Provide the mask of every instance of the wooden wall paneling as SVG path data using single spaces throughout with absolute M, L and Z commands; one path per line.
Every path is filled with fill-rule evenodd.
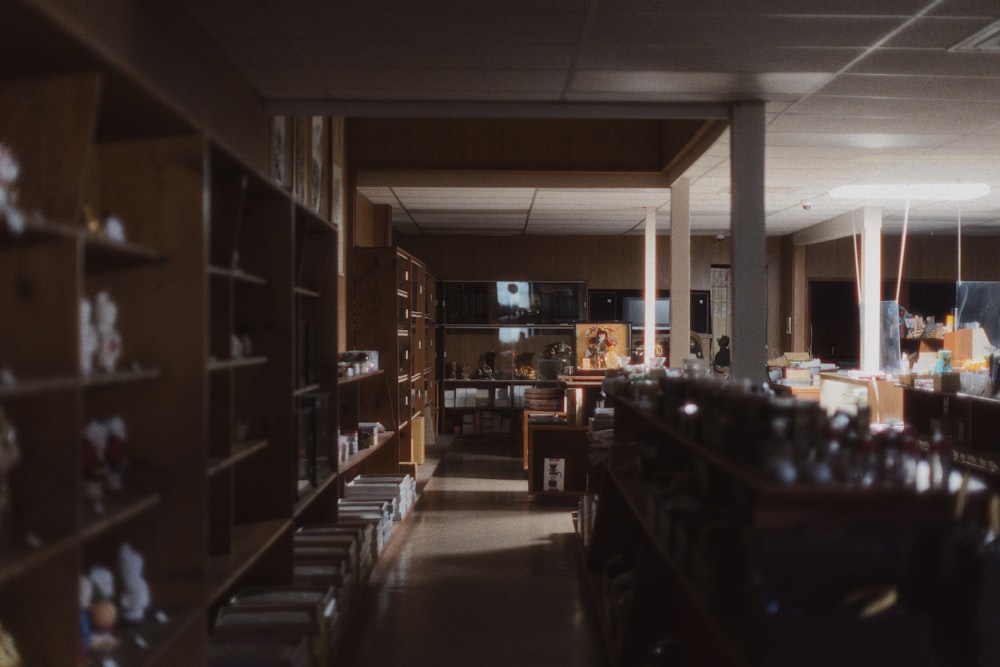
M 766 341 L 768 359 L 780 353 L 783 347 L 781 340 L 784 329 L 781 324 L 784 309 L 782 305 L 781 278 L 781 268 L 783 264 L 783 256 L 780 245 L 776 239 L 771 239 L 766 242 L 766 263 L 765 267 L 767 283 L 767 311 L 766 315 L 767 323 Z
M 82 458 L 79 448 L 82 407 L 78 388 L 68 388 L 63 390 L 29 395 L 3 401 L 1 407 L 16 430 L 22 459 L 11 471 L 8 480 L 10 485 L 13 527 L 11 535 L 12 543 L 22 550 L 28 537 L 33 535 L 49 546 L 69 538 L 78 528 L 80 516 L 77 510 L 83 495 L 81 480 Z M 5 597 L 0 587 L 0 598 Z
M 0 140 L 11 145 L 21 165 L 21 175 L 18 185 L 20 203 L 26 211 L 39 211 L 49 220 L 67 223 L 77 221 L 80 211 L 83 180 L 95 132 L 102 77 L 95 73 L 59 76 L 13 82 L 5 81 L 0 87 Z
M 285 197 L 273 197 L 269 192 L 265 199 L 253 198 L 248 210 L 241 251 L 247 265 L 259 270 L 268 282 L 262 289 L 248 289 L 248 295 L 237 295 L 235 325 L 238 334 L 247 334 L 252 342 L 254 356 L 264 355 L 268 362 L 237 377 L 235 404 L 237 413 L 250 421 L 255 414 L 263 417 L 262 434 L 269 440 L 268 448 L 238 466 L 236 481 L 237 521 L 290 517 L 296 495 L 294 482 L 297 476 L 297 465 L 291 454 L 295 446 L 295 404 L 296 370 L 293 356 L 298 335 L 294 299 L 293 211 Z
M 953 281 L 957 279 L 957 242 L 954 235 L 946 234 L 912 235 L 907 240 L 907 256 L 904 262 L 904 280 L 922 280 Z M 853 254 L 850 239 L 846 238 L 808 246 L 806 251 L 807 274 L 810 279 L 830 279 L 853 280 L 855 275 Z M 1000 255 L 1000 238 L 992 236 L 963 235 L 962 280 L 996 280 L 1000 275 L 997 268 Z M 896 235 L 884 235 L 882 252 L 883 262 L 883 278 L 895 282 L 898 265 L 900 237 Z
M 821 279 L 844 279 L 855 280 L 855 257 L 851 238 L 844 238 L 806 246 L 806 265 L 807 275 L 810 280 Z
M 235 522 L 234 514 L 233 483 L 233 471 L 231 467 L 222 470 L 209 478 L 207 499 L 206 526 L 208 535 L 207 550 L 207 556 L 226 556 L 233 550 L 233 535 L 232 528 Z
M 0 367 L 6 367 L 21 381 L 43 378 L 76 376 L 79 372 L 79 298 L 82 294 L 82 277 L 78 270 L 82 250 L 76 239 L 63 239 L 49 243 L 0 245 L 0 309 L 3 313 L 3 322 L 0 326 Z M 26 333 L 30 332 L 35 344 L 24 344 Z
M 206 292 L 204 237 L 199 226 L 204 198 L 204 178 L 199 168 L 204 146 L 199 136 L 100 144 L 92 164 L 98 174 L 99 193 L 91 192 L 90 199 L 123 221 L 128 241 L 163 258 L 110 271 L 104 262 L 93 273 L 88 262 L 87 290 L 91 295 L 106 289 L 119 306 L 119 328 L 122 333 L 122 366 L 126 371 L 134 366 L 159 370 L 157 380 L 87 393 L 86 419 L 106 419 L 117 414 L 126 420 L 130 466 L 125 482 L 134 491 L 156 491 L 162 498 L 157 524 L 163 529 L 150 537 L 147 556 L 149 574 L 170 604 L 193 608 L 200 600 L 200 578 L 206 550 L 205 532 L 189 530 L 204 521 L 205 470 L 207 462 L 206 434 L 208 407 L 204 381 Z M 149 307 L 155 307 L 156 317 L 150 317 Z
M 490 169 L 536 169 L 613 171 L 618 170 L 659 172 L 665 165 L 659 120 L 575 119 L 352 119 L 348 131 L 350 162 L 359 168 Z M 676 131 L 682 134 L 687 125 L 683 123 Z
M 79 587 L 79 563 L 76 549 L 67 549 L 47 562 L 44 567 L 34 568 L 7 585 L 0 586 L 0 617 L 6 630 L 13 636 L 25 665 L 77 665 L 79 614 L 79 597 L 66 595 L 66 591 L 77 591 Z

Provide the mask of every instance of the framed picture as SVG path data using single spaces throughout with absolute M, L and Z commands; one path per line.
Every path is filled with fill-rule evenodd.
M 630 325 L 626 322 L 577 322 L 576 327 L 576 365 L 578 370 L 589 371 L 603 371 L 621 367 L 621 358 L 629 357 L 630 341 Z
M 327 218 L 328 216 L 330 185 L 329 179 L 330 161 L 330 144 L 329 119 L 321 116 L 313 116 L 310 120 L 308 191 L 307 205 L 314 211 Z
M 293 136 L 294 130 L 290 129 L 291 119 L 286 116 L 272 116 L 270 126 L 270 168 L 271 176 L 277 183 L 286 188 L 290 188 L 292 183 Z
M 311 129 L 311 117 L 294 117 L 292 125 L 294 129 L 293 154 L 292 193 L 297 200 L 303 203 L 308 203 L 310 175 Z
M 345 275 L 345 238 L 344 228 L 346 213 L 346 197 L 343 177 L 345 161 L 344 124 L 344 117 L 335 117 L 330 119 L 331 153 L 330 186 L 330 208 L 329 219 L 337 227 L 338 241 L 338 275 Z

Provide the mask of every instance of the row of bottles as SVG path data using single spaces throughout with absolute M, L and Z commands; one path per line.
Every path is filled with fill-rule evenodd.
M 910 427 L 901 425 L 873 428 L 869 421 L 869 410 L 861 406 L 855 415 L 839 412 L 831 416 L 818 403 L 776 396 L 766 387 L 737 382 L 729 383 L 712 379 L 665 377 L 659 380 L 659 390 L 649 406 L 666 422 L 693 440 L 728 457 L 758 467 L 770 481 L 782 484 L 835 485 L 853 488 L 903 488 L 923 491 L 928 489 L 955 490 L 959 484 L 959 474 L 953 475 L 954 445 L 947 435 L 938 430 L 926 442 Z

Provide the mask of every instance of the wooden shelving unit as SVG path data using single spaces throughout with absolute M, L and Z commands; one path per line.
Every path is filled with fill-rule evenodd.
M 292 529 L 303 521 L 336 519 L 337 470 L 331 469 L 307 498 L 298 498 L 300 446 L 311 433 L 300 419 L 303 402 L 327 396 L 326 436 L 337 430 L 337 228 L 221 145 L 130 72 L 103 58 L 103 49 L 68 32 L 30 0 L 15 0 L 0 7 L 3 34 L 31 36 L 0 42 L 0 55 L 8 65 L 0 76 L 0 140 L 19 159 L 18 202 L 27 214 L 23 231 L 13 230 L 0 212 L 0 369 L 14 381 L 0 380 L 0 407 L 17 432 L 22 458 L 9 474 L 12 508 L 9 543 L 0 537 L 0 623 L 12 635 L 25 664 L 77 665 L 80 576 L 103 564 L 117 574 L 117 551 L 126 542 L 143 555 L 153 604 L 147 623 L 120 632 L 121 647 L 111 655 L 120 665 L 204 665 L 211 622 L 217 605 L 236 587 L 292 581 Z M 86 424 L 118 417 L 126 424 L 124 489 L 105 492 L 99 508 L 86 498 L 81 437 Z M 121 337 L 121 355 L 114 369 L 82 373 L 80 302 L 106 292 L 118 307 L 116 327 Z M 114 240 L 88 227 L 84 208 L 120 219 L 126 240 Z M 152 610 L 167 611 L 167 622 L 153 620 Z
M 430 396 L 436 385 L 436 349 L 434 323 L 436 304 L 436 282 L 422 261 L 399 248 L 393 247 L 356 248 L 354 292 L 356 304 L 364 304 L 364 308 L 357 308 L 353 318 L 355 325 L 353 339 L 360 349 L 374 349 L 380 352 L 380 363 L 389 379 L 391 421 L 382 423 L 396 431 L 398 444 L 397 463 L 421 462 L 426 432 L 426 415 L 434 409 L 434 399 Z M 385 322 L 396 322 L 393 330 Z
M 934 664 L 948 640 L 938 636 L 903 646 L 896 639 L 937 620 L 935 584 L 925 576 L 913 577 L 907 563 L 922 563 L 941 548 L 932 538 L 953 520 L 955 496 L 943 490 L 918 491 L 886 485 L 864 489 L 840 483 L 827 485 L 781 484 L 771 480 L 762 468 L 713 448 L 687 431 L 695 426 L 674 423 L 630 399 L 614 395 L 608 399 L 615 409 L 615 445 L 606 453 L 591 528 L 581 527 L 584 561 L 609 651 L 617 664 L 641 664 L 666 649 L 671 660 L 684 664 L 750 665 L 801 664 L 808 654 L 829 664 L 877 664 L 889 650 L 905 664 Z M 904 590 L 890 615 L 877 619 L 879 632 L 864 618 L 842 607 L 838 592 L 872 585 L 875 580 Z M 757 444 L 737 438 L 736 450 Z M 830 581 L 809 573 L 825 571 Z

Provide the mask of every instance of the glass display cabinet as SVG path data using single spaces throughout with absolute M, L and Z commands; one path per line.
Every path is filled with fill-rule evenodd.
M 536 282 L 514 281 L 469 282 L 445 281 L 440 285 L 443 293 L 441 339 L 441 432 L 519 435 L 526 391 L 542 386 L 560 387 L 557 375 L 570 370 L 575 363 L 574 324 L 583 317 L 586 288 L 584 282 Z

